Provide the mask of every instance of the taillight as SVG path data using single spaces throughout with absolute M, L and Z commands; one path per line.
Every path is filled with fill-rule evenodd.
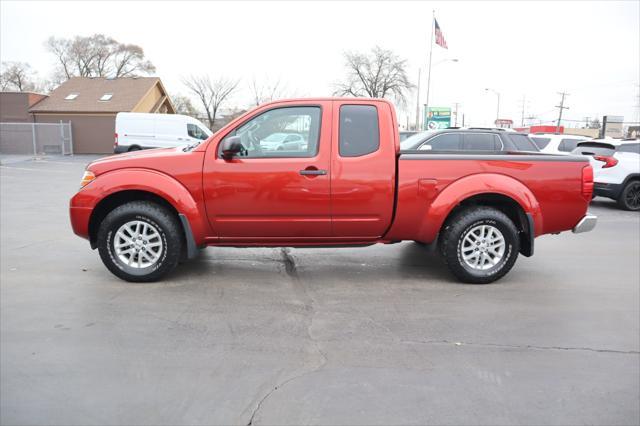
M 618 160 L 614 157 L 610 156 L 599 156 L 597 155 L 593 157 L 596 160 L 601 161 L 605 163 L 602 167 L 603 168 L 609 168 L 614 166 L 618 164 Z
M 118 133 L 115 133 L 114 136 L 114 148 L 117 148 L 118 146 Z
M 593 169 L 590 165 L 586 165 L 582 170 L 582 192 L 583 196 L 587 199 L 591 199 L 593 192 L 594 186 L 593 177 L 594 179 Z

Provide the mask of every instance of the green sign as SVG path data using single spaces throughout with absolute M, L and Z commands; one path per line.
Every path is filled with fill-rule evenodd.
M 424 121 L 422 122 L 426 123 L 426 129 L 430 130 L 434 130 L 447 128 L 451 126 L 451 108 L 447 107 L 429 107 Z

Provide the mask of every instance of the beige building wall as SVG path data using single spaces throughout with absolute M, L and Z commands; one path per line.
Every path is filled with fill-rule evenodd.
M 64 122 L 71 122 L 73 145 L 73 152 L 76 154 L 102 154 L 113 153 L 114 146 L 115 124 L 115 119 L 116 115 L 111 113 L 99 114 L 53 114 L 35 113 L 35 122 L 40 123 L 57 123 L 61 120 Z
M 564 134 L 570 135 L 583 136 L 594 138 L 598 138 L 599 134 L 599 129 L 590 129 L 570 128 L 565 128 L 564 130 Z
M 136 106 L 131 112 L 154 112 L 153 109 L 159 101 L 164 95 L 157 84 L 146 94 L 146 95 Z

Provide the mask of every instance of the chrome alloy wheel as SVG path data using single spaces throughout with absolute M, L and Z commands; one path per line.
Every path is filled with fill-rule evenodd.
M 479 225 L 472 228 L 464 234 L 460 248 L 460 254 L 466 266 L 476 270 L 486 270 L 495 266 L 503 259 L 505 251 L 506 245 L 505 239 L 502 233 L 496 227 L 489 225 Z
M 146 268 L 154 265 L 159 260 L 163 250 L 163 245 L 162 238 L 157 228 L 147 222 L 135 220 L 127 222 L 120 227 L 115 234 L 113 242 L 115 253 L 119 260 L 124 264 L 130 267 L 137 268 Z

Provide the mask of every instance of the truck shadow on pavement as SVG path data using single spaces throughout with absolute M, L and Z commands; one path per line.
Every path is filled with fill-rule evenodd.
M 266 280 L 269 274 L 292 275 L 292 270 L 295 274 L 295 279 L 315 281 L 329 277 L 333 281 L 356 282 L 366 283 L 375 281 L 388 282 L 400 280 L 419 280 L 425 283 L 440 283 L 461 284 L 451 275 L 443 261 L 438 254 L 435 245 L 422 245 L 411 242 L 396 245 L 349 249 L 344 248 L 310 249 L 273 248 L 253 249 L 245 254 L 244 249 L 208 248 L 201 251 L 198 257 L 180 265 L 167 277 L 167 281 L 186 281 L 206 279 L 235 280 Z

